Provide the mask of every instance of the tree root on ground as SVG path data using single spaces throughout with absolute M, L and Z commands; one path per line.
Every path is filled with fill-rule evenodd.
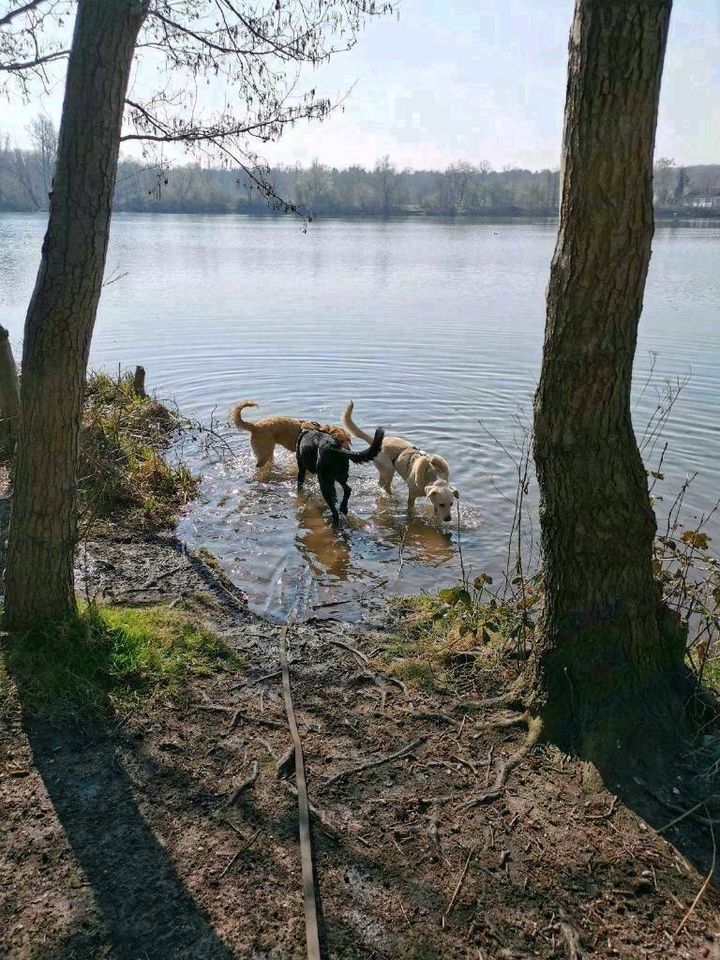
M 508 778 L 513 769 L 523 760 L 538 742 L 543 732 L 543 723 L 539 717 L 530 717 L 526 714 L 523 718 L 523 722 L 527 724 L 528 734 L 523 745 L 504 762 L 499 768 L 492 788 L 464 803 L 460 809 L 465 810 L 478 805 L 491 802 L 501 796 Z M 497 727 L 502 730 L 508 726 L 507 719 L 498 723 Z M 488 723 L 485 728 L 492 728 L 494 724 Z
M 526 676 L 523 672 L 516 679 L 507 691 L 499 696 L 483 700 L 457 700 L 456 707 L 469 712 L 473 712 L 500 707 L 514 708 L 524 712 L 527 708 L 526 702 L 529 684 Z

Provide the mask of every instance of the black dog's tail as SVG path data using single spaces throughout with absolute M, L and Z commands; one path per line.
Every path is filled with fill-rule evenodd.
M 378 427 L 375 432 L 373 439 L 370 445 L 366 450 L 355 453 L 346 451 L 342 451 L 345 456 L 352 462 L 358 464 L 366 463 L 372 461 L 381 452 L 382 444 L 384 437 L 384 428 Z

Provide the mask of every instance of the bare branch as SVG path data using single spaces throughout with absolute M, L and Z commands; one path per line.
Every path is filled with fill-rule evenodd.
M 23 62 L 9 63 L 0 62 L 0 71 L 9 72 L 19 72 L 29 70 L 50 62 L 65 58 L 69 55 L 69 50 L 60 50 L 60 51 L 37 57 L 31 60 Z
M 4 16 L 0 18 L 0 28 L 9 25 L 14 18 L 20 15 L 27 13 L 45 3 L 47 0 L 30 0 L 30 1 L 10 11 Z

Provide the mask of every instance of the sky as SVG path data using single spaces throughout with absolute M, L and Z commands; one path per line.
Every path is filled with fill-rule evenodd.
M 559 166 L 567 57 L 567 39 L 573 12 L 574 0 L 400 0 L 400 16 L 371 19 L 353 50 L 338 55 L 328 64 L 303 76 L 308 85 L 327 95 L 340 95 L 353 88 L 343 107 L 323 123 L 301 124 L 286 133 L 279 143 L 264 145 L 261 152 L 270 163 L 308 164 L 315 159 L 332 166 L 371 165 L 387 153 L 400 168 L 443 168 L 456 160 L 489 161 L 493 167 L 518 166 L 533 169 Z M 679 165 L 720 162 L 720 0 L 675 0 L 664 73 L 655 155 L 673 158 Z M 59 121 L 63 84 L 60 74 L 50 96 L 24 105 L 16 98 L 0 105 L 0 132 L 9 134 L 18 145 L 27 145 L 27 125 L 40 108 Z

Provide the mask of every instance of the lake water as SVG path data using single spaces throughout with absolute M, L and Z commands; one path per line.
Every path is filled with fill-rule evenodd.
M 356 420 L 367 429 L 379 424 L 446 458 L 460 493 L 460 535 L 465 566 L 474 573 L 500 573 L 504 567 L 516 485 L 515 468 L 496 440 L 515 453 L 522 432 L 517 421 L 528 420 L 541 357 L 545 290 L 556 230 L 553 223 L 319 222 L 304 233 L 295 219 L 118 214 L 113 224 L 107 274 L 118 279 L 104 289 L 92 351 L 93 366 L 146 366 L 149 387 L 193 417 L 224 421 L 231 404 L 250 397 L 261 405 L 247 417 L 278 413 L 336 422 L 349 397 L 356 401 Z M 232 447 L 233 457 L 193 453 L 193 467 L 204 475 L 203 495 L 180 524 L 183 537 L 216 553 L 255 609 L 278 615 L 293 605 L 297 581 L 305 583 L 309 606 L 357 597 L 387 579 L 383 590 L 412 592 L 454 583 L 460 572 L 456 529 L 440 529 L 420 500 L 413 520 L 406 517 L 403 481 L 397 480 L 393 499 L 380 494 L 373 466 L 353 468 L 349 523 L 339 532 L 331 530 L 314 480 L 297 500 L 293 456 L 279 449 L 276 468 L 268 478 L 256 478 L 247 435 L 230 430 L 225 421 L 221 431 Z M 658 227 L 640 331 L 636 372 L 635 428 L 642 434 L 664 380 L 691 375 L 659 444 L 645 452 L 652 467 L 667 440 L 659 516 L 688 473 L 698 473 L 687 495 L 687 518 L 709 510 L 720 492 L 720 354 L 716 327 L 720 301 L 720 229 L 674 225 Z M 23 318 L 35 277 L 45 223 L 41 215 L 0 215 L 0 314 L 19 356 Z M 359 615 L 357 603 L 317 609 L 316 614 Z M 642 392 L 653 362 L 653 381 Z

